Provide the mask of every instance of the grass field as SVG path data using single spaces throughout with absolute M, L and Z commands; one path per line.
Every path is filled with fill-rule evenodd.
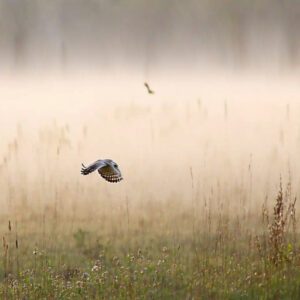
M 296 299 L 300 297 L 300 253 L 297 197 L 300 191 L 299 160 L 300 132 L 299 122 L 300 108 L 297 81 L 293 79 L 262 79 L 257 81 L 228 78 L 222 81 L 218 78 L 177 81 L 167 78 L 151 82 L 156 94 L 146 95 L 141 77 L 126 81 L 122 78 L 87 78 L 83 76 L 70 80 L 53 77 L 47 80 L 31 79 L 2 79 L 0 118 L 0 185 L 1 189 L 0 232 L 2 239 L 0 273 L 0 299 L 232 299 Z M 119 184 L 109 184 L 96 174 L 80 176 L 81 163 L 89 163 L 99 158 L 111 158 L 118 162 L 125 179 Z

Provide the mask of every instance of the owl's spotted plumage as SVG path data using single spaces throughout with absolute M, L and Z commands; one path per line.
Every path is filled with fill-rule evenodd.
M 82 164 L 81 174 L 83 175 L 87 175 L 97 170 L 101 177 L 103 177 L 106 181 L 114 183 L 121 181 L 123 178 L 118 166 L 113 160 L 108 159 L 104 159 L 102 160 L 98 160 L 88 166 L 87 167 Z

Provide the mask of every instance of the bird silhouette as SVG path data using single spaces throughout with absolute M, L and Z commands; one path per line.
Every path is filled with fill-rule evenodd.
M 83 163 L 82 165 L 81 174 L 83 175 L 87 175 L 97 170 L 101 177 L 103 177 L 106 181 L 115 183 L 120 181 L 124 179 L 123 178 L 118 166 L 113 160 L 109 159 L 104 159 L 102 160 L 98 160 L 86 167 Z
M 149 94 L 154 94 L 154 92 L 149 86 L 147 82 L 144 82 L 144 86 L 146 87 Z

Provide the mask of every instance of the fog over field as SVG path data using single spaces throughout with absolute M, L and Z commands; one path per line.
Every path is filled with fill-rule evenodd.
M 123 299 L 229 299 L 243 297 L 270 299 L 299 295 L 297 278 L 300 253 L 297 221 L 300 191 L 300 72 L 300 2 L 293 0 L 196 1 L 74 0 L 0 0 L 0 218 L 0 234 L 3 239 L 3 262 L 0 266 L 0 299 L 74 298 Z M 111 158 L 117 162 L 125 179 L 119 183 L 108 183 L 95 172 L 87 176 L 80 175 L 81 163 L 88 164 L 100 158 Z M 144 85 L 146 81 L 155 94 L 149 94 Z
M 222 186 L 224 199 L 218 199 L 234 209 L 240 200 L 247 209 L 255 203 L 260 207 L 266 196 L 276 194 L 280 176 L 292 176 L 295 190 L 299 193 L 299 163 L 297 159 L 300 142 L 299 114 L 300 110 L 298 83 L 295 78 L 268 78 L 225 76 L 208 77 L 200 73 L 198 78 L 186 76 L 155 77 L 151 82 L 156 93 L 152 96 L 146 93 L 141 75 L 128 78 L 124 76 L 104 77 L 93 75 L 91 76 L 66 78 L 61 76 L 43 78 L 3 79 L 1 118 L 1 140 L 2 172 L 7 174 L 2 179 L 4 191 L 12 184 L 17 193 L 16 183 L 26 185 L 28 179 L 34 183 L 54 181 L 54 190 L 67 183 L 72 187 L 90 189 L 89 195 L 93 208 L 98 203 L 110 201 L 100 194 L 104 191 L 121 202 L 127 197 L 143 204 L 145 197 L 159 202 L 175 200 L 183 203 L 191 201 L 191 167 L 193 172 L 198 201 L 204 202 L 213 190 L 216 194 Z M 80 176 L 80 162 L 89 163 L 98 158 L 115 158 L 123 169 L 125 180 L 119 185 L 108 185 L 93 174 L 88 178 Z M 37 196 L 52 203 L 54 194 L 46 195 L 42 189 Z M 78 201 L 80 205 L 87 205 L 79 192 L 70 201 Z M 230 197 L 235 192 L 244 194 L 243 199 Z M 17 148 L 12 154 L 9 145 L 15 143 Z M 3 194 L 4 208 L 7 200 Z M 210 205 L 218 204 L 210 200 Z M 9 201 L 18 201 L 13 197 Z

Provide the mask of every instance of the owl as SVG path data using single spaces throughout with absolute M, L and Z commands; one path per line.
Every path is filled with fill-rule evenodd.
M 119 181 L 123 180 L 123 178 L 118 166 L 113 160 L 109 159 L 105 159 L 101 160 L 98 160 L 86 167 L 86 166 L 82 164 L 81 174 L 83 175 L 87 175 L 97 170 L 101 177 L 102 177 L 107 181 L 113 183 L 119 182 Z

